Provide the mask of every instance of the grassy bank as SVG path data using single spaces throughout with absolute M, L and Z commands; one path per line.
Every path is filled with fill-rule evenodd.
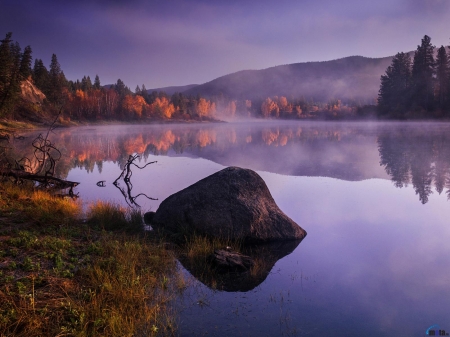
M 167 304 L 185 284 L 175 271 L 175 261 L 172 253 L 166 250 L 163 244 L 136 231 L 141 225 L 140 215 L 117 206 L 100 202 L 92 205 L 85 220 L 81 220 L 83 216 L 80 203 L 72 200 L 53 197 L 47 193 L 0 183 L 0 336 L 101 336 L 172 335 L 176 329 L 173 316 Z

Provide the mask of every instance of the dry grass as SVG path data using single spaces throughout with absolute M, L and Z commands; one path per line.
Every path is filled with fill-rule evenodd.
M 168 309 L 167 303 L 175 296 L 177 288 L 183 284 L 176 273 L 173 255 L 161 245 L 142 236 L 131 235 L 128 230 L 142 223 L 141 216 L 115 205 L 98 203 L 92 206 L 89 212 L 90 217 L 87 223 L 80 223 L 81 205 L 69 199 L 56 198 L 44 192 L 20 188 L 6 184 L 0 184 L 0 336 L 98 336 L 173 335 L 176 328 L 173 316 Z M 109 211 L 116 216 L 112 220 Z
M 185 242 L 181 245 L 183 254 L 192 259 L 206 258 L 210 255 L 217 249 L 223 249 L 226 247 L 231 247 L 235 251 L 240 252 L 242 245 L 242 243 L 238 241 L 234 241 L 223 239 L 215 238 L 211 238 L 201 235 L 193 234 L 185 237 Z
M 36 126 L 28 122 L 22 121 L 18 121 L 10 119 L 0 119 L 0 129 L 16 130 L 17 129 L 32 129 L 36 128 Z
M 110 231 L 125 230 L 125 231 L 138 232 L 142 230 L 143 228 L 142 216 L 139 210 L 126 208 L 108 201 L 97 201 L 90 206 L 87 213 L 89 223 L 93 225 L 98 226 L 102 229 Z

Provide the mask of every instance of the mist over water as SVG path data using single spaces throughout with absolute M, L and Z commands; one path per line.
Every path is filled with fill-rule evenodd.
M 246 291 L 223 291 L 214 287 L 210 277 L 201 277 L 179 265 L 190 285 L 174 305 L 179 313 L 179 335 L 248 336 L 307 335 L 328 336 L 423 336 L 430 325 L 437 324 L 450 331 L 450 270 L 450 228 L 447 223 L 450 218 L 450 124 L 446 123 L 310 122 L 281 121 L 256 123 L 248 121 L 239 123 L 202 124 L 105 126 L 58 130 L 51 138 L 65 158 L 58 165 L 59 175 L 81 183 L 76 190 L 84 200 L 107 199 L 127 204 L 121 193 L 112 183 L 119 175 L 130 154 L 141 154 L 140 165 L 152 161 L 158 161 L 142 170 L 133 169 L 131 195 L 145 194 L 158 200 L 149 200 L 142 196 L 135 200 L 145 210 L 155 210 L 166 197 L 227 166 L 239 166 L 256 170 L 264 179 L 280 209 L 306 230 L 309 235 L 292 251 L 275 258 L 263 275 L 253 283 L 241 285 Z M 15 142 L 16 148 L 26 152 L 26 143 Z M 97 187 L 96 183 L 104 179 L 106 187 Z

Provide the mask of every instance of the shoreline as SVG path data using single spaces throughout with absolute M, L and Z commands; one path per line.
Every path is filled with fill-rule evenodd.
M 176 330 L 174 315 L 168 305 L 177 291 L 185 286 L 176 269 L 174 254 L 161 243 L 145 233 L 135 230 L 140 225 L 137 213 L 119 206 L 103 202 L 92 203 L 84 221 L 80 201 L 52 196 L 46 191 L 34 190 L 31 186 L 19 187 L 0 181 L 0 335 L 25 335 L 30 336 L 67 334 L 106 335 L 131 335 L 138 331 L 146 331 L 153 336 L 157 331 L 170 333 Z

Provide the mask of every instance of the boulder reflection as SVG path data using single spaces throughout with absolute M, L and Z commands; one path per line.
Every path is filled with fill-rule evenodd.
M 290 241 L 283 241 L 245 247 L 242 252 L 253 259 L 255 264 L 250 270 L 243 272 L 234 272 L 222 273 L 215 268 L 212 264 L 204 263 L 204 259 L 198 259 L 185 257 L 179 257 L 180 262 L 186 270 L 190 272 L 195 278 L 211 289 L 229 292 L 244 292 L 252 290 L 263 282 L 268 276 L 276 262 L 282 258 L 292 253 L 302 240 L 292 240 Z

